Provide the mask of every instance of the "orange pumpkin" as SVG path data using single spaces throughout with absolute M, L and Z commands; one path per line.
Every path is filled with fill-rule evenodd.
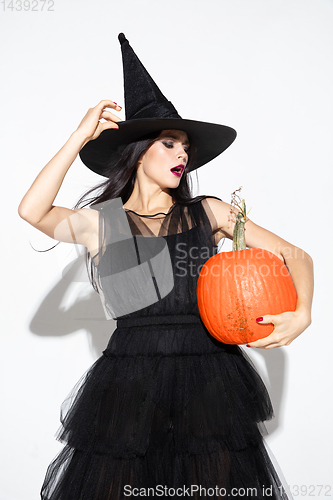
M 202 267 L 197 284 L 197 294 L 199 310 L 201 318 L 211 335 L 220 341 L 227 344 L 245 344 L 268 336 L 275 329 L 273 324 L 260 324 L 256 322 L 256 318 L 268 314 L 274 315 L 287 311 L 294 311 L 296 307 L 297 295 L 292 279 L 285 264 L 274 254 L 264 249 L 256 248 L 237 250 L 237 246 L 245 247 L 244 226 L 246 220 L 246 213 L 245 204 L 243 199 L 243 210 L 238 213 L 235 226 L 233 251 L 219 253 L 210 258 Z

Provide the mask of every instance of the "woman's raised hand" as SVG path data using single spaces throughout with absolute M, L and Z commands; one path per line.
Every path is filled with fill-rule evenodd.
M 103 131 L 107 129 L 119 129 L 117 122 L 123 121 L 119 117 L 104 108 L 111 108 L 120 111 L 122 108 L 114 102 L 110 100 L 103 100 L 94 107 L 89 109 L 76 130 L 83 135 L 85 142 L 96 139 L 101 133 Z M 104 122 L 99 122 L 103 117 L 106 121 Z

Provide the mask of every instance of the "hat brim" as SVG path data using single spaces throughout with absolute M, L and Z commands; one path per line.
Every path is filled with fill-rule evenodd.
M 155 119 L 147 118 L 141 119 L 134 119 L 126 121 L 118 122 L 119 130 L 109 129 L 103 131 L 98 138 L 90 141 L 83 147 L 79 154 L 82 161 L 87 167 L 96 173 L 109 177 L 109 170 L 108 166 L 111 159 L 120 154 L 123 148 L 128 144 L 136 141 L 150 133 L 166 130 L 180 130 L 186 132 L 189 138 L 190 144 L 193 143 L 197 149 L 196 161 L 190 170 L 198 168 L 212 160 L 228 148 L 236 138 L 236 132 L 233 128 L 223 125 L 184 119 L 170 118 L 159 118 Z

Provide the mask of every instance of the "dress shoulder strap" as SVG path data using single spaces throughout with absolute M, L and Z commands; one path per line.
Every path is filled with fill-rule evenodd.
M 194 199 L 192 203 L 188 205 L 189 210 L 191 213 L 195 221 L 195 225 L 199 225 L 206 229 L 207 237 L 211 238 L 218 228 L 218 225 L 209 203 L 209 199 L 216 199 L 222 201 L 219 197 L 206 195 L 204 196 L 199 196 Z

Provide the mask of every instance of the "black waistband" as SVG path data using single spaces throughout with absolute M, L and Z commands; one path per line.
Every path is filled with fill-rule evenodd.
M 154 316 L 126 318 L 119 318 L 117 321 L 117 328 L 123 328 L 137 326 L 141 326 L 163 324 L 163 325 L 176 324 L 202 323 L 200 317 L 193 315 L 168 315 L 164 316 L 160 315 L 158 316 Z

